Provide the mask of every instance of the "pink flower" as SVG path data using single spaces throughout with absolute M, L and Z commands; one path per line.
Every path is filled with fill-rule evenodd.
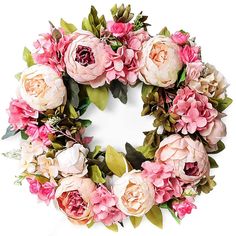
M 94 213 L 94 220 L 97 222 L 101 222 L 108 226 L 113 224 L 115 223 L 122 222 L 125 218 L 126 216 L 116 207 L 117 201 L 117 199 L 115 195 L 108 191 L 108 190 L 104 185 L 100 185 L 91 195 L 91 199 L 90 200 L 92 205 L 92 209 Z
M 197 62 L 188 63 L 186 69 L 186 75 L 187 75 L 186 79 L 186 83 L 191 83 L 191 81 L 197 81 L 200 76 L 203 69 L 203 63 L 200 61 L 195 61 Z
M 131 31 L 133 27 L 133 24 L 129 23 L 116 22 L 112 21 L 108 21 L 107 23 L 107 27 L 108 31 L 112 33 L 115 37 L 122 37 Z
M 190 47 L 192 46 L 186 45 L 185 45 L 180 52 L 180 56 L 182 61 L 186 64 L 200 60 L 200 48 L 196 46 Z
M 8 121 L 11 125 L 14 130 L 21 130 L 26 128 L 28 124 L 38 123 L 36 121 L 36 120 L 38 117 L 38 111 L 35 110 L 28 105 L 24 100 L 20 99 L 15 99 L 10 102 L 9 111 L 8 109 L 9 115 L 9 119 Z
M 201 131 L 207 128 L 207 125 L 213 121 L 217 117 L 218 113 L 216 109 L 213 108 L 211 103 L 209 103 L 208 98 L 204 95 L 199 94 L 187 87 L 177 90 L 177 96 L 174 98 L 172 108 L 171 106 L 170 111 L 180 116 L 180 118 L 176 124 L 176 128 L 177 132 L 181 131 L 184 134 L 190 133 L 192 134 L 197 131 Z
M 153 162 L 147 161 L 142 164 L 143 172 L 142 170 L 142 175 L 150 181 L 155 187 L 155 202 L 159 204 L 167 201 L 174 197 L 180 197 L 182 192 L 182 188 L 179 180 L 174 176 L 173 171 L 173 166 L 159 162 Z
M 35 43 L 34 41 L 34 46 L 36 50 L 33 54 L 34 61 L 38 64 L 48 65 L 58 73 L 58 75 L 61 75 L 65 70 L 64 55 L 67 48 L 71 41 L 71 36 L 65 35 L 64 31 L 61 29 L 59 29 L 60 33 L 61 33 L 61 37 L 58 41 L 53 37 L 51 33 L 47 33 L 39 35 L 41 36 Z
M 55 184 L 54 184 L 50 182 L 45 182 L 47 183 L 42 184 L 38 192 L 38 198 L 43 201 L 48 205 L 51 202 L 49 201 L 55 198 Z
M 183 201 L 179 201 L 181 202 L 175 201 L 172 203 L 172 207 L 177 214 L 180 219 L 183 219 L 184 218 L 186 214 L 191 214 L 192 210 L 192 209 L 196 209 L 197 207 L 193 204 L 191 199 L 186 199 Z
M 187 43 L 188 40 L 190 36 L 188 33 L 180 32 L 182 31 L 179 31 L 175 32 L 175 33 L 171 35 L 171 38 L 176 44 L 183 45 L 186 43 Z
M 41 185 L 38 180 L 31 178 L 26 178 L 27 182 L 28 180 L 29 185 L 29 189 L 32 194 L 38 194 L 38 193 L 40 189 Z

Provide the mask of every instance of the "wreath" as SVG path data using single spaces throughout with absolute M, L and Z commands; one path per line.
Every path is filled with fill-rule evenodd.
M 138 227 L 144 215 L 155 226 L 162 227 L 162 210 L 167 209 L 178 223 L 195 208 L 194 200 L 197 195 L 210 192 L 216 184 L 209 169 L 218 167 L 217 163 L 210 155 L 220 152 L 224 149 L 224 144 L 221 140 L 226 134 L 226 128 L 221 119 L 226 115 L 222 112 L 233 102 L 226 94 L 227 84 L 222 74 L 213 66 L 202 61 L 200 48 L 188 32 L 181 30 L 171 34 L 165 26 L 156 36 L 151 36 L 146 29 L 149 25 L 146 21 L 148 17 L 141 12 L 134 18 L 130 5 L 113 6 L 111 10 L 112 20 L 106 21 L 104 15 L 98 16 L 97 10 L 92 6 L 88 17 L 83 19 L 81 30 L 61 19 L 60 27 L 56 28 L 50 21 L 50 32 L 41 34 L 33 44 L 33 52 L 24 47 L 23 56 L 28 68 L 15 76 L 19 81 L 18 97 L 11 100 L 8 111 L 10 124 L 3 139 L 19 134 L 22 140 L 20 150 L 9 152 L 3 155 L 20 159 L 22 173 L 18 176 L 16 183 L 21 184 L 24 179 L 29 182 L 29 191 L 47 204 L 53 200 L 72 223 L 85 224 L 90 228 L 94 223 L 101 222 L 109 229 L 117 231 L 119 223 L 122 227 L 125 219 L 129 218 L 134 227 Z M 125 146 L 126 153 L 122 153 L 108 145 L 105 149 L 97 145 L 93 151 L 88 147 L 93 138 L 86 136 L 86 128 L 93 122 L 83 118 L 89 105 L 93 103 L 101 110 L 105 110 L 110 94 L 126 104 L 128 87 L 134 87 L 141 82 L 142 86 L 141 96 L 143 101 L 142 116 L 154 116 L 153 130 L 144 132 L 145 138 L 142 146 L 134 147 L 127 142 Z

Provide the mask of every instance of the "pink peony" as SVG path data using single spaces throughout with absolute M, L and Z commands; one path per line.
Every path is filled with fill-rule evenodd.
M 122 37 L 124 36 L 132 30 L 133 26 L 133 24 L 129 23 L 116 22 L 112 21 L 108 21 L 107 23 L 107 27 L 108 31 L 112 33 L 115 37 Z
M 174 197 L 180 197 L 182 192 L 182 188 L 179 180 L 174 176 L 173 171 L 173 166 L 159 162 L 153 162 L 147 161 L 142 164 L 143 172 L 142 170 L 142 175 L 150 181 L 155 187 L 155 202 L 159 204 L 167 201 Z
M 49 201 L 55 198 L 55 184 L 54 184 L 50 182 L 45 182 L 47 183 L 42 184 L 39 190 L 38 194 L 38 198 L 43 201 L 48 205 L 51 202 Z
M 75 40 L 69 45 L 64 58 L 66 66 L 67 73 L 77 82 L 81 84 L 85 84 L 90 85 L 95 88 L 104 85 L 106 78 L 104 74 L 105 70 L 105 66 L 107 62 L 107 53 L 105 49 L 105 44 L 91 33 L 86 31 L 82 31 L 77 33 L 76 32 Z
M 192 62 L 199 61 L 200 59 L 200 48 L 196 46 L 190 47 L 192 46 L 186 45 L 185 45 L 180 52 L 180 56 L 182 61 L 183 61 L 183 63 L 187 64 Z
M 162 162 L 168 165 L 173 167 L 173 172 L 175 176 L 179 178 L 181 182 L 193 184 L 197 183 L 201 179 L 205 176 L 208 176 L 210 167 L 207 153 L 201 141 L 191 139 L 189 136 L 182 137 L 178 134 L 174 134 L 169 136 L 162 140 L 158 149 L 155 154 L 155 159 L 157 163 Z
M 188 33 L 180 32 L 182 31 L 179 31 L 175 32 L 175 33 L 171 35 L 171 38 L 176 44 L 183 45 L 186 43 L 187 43 L 188 40 L 190 36 Z
M 8 121 L 11 125 L 14 130 L 21 130 L 26 128 L 28 126 L 26 125 L 37 123 L 36 120 L 38 117 L 39 112 L 35 110 L 28 105 L 24 100 L 20 99 L 15 99 L 10 102 L 9 111 L 8 109 L 9 115 L 9 119 Z
M 195 61 L 197 62 L 188 63 L 186 69 L 186 83 L 191 83 L 191 81 L 195 81 L 195 80 L 197 81 L 201 74 L 201 71 L 202 73 L 204 66 L 203 68 L 203 63 L 200 61 Z
M 181 131 L 184 134 L 190 133 L 192 134 L 197 131 L 202 131 L 207 128 L 208 124 L 210 123 L 217 117 L 218 113 L 216 109 L 215 110 L 210 102 L 209 104 L 208 98 L 204 95 L 199 94 L 187 87 L 177 90 L 177 96 L 174 98 L 172 106 L 169 111 L 180 116 L 180 118 L 176 124 L 176 128 L 177 132 Z
M 193 204 L 191 199 L 186 199 L 183 201 L 175 201 L 172 203 L 172 207 L 177 214 L 180 219 L 183 219 L 184 218 L 186 214 L 191 214 L 192 210 L 192 209 L 196 209 L 197 207 Z
M 32 194 L 38 194 L 38 193 L 40 189 L 41 185 L 38 180 L 31 178 L 29 178 L 29 177 L 25 179 L 28 181 L 29 185 L 29 189 Z
M 61 33 L 61 37 L 58 41 L 53 37 L 51 33 L 47 33 L 39 35 L 41 36 L 35 43 L 34 41 L 34 46 L 36 50 L 32 55 L 34 59 L 34 61 L 38 64 L 47 65 L 51 67 L 53 69 L 61 76 L 61 75 L 65 70 L 64 55 L 67 48 L 71 41 L 72 41 L 71 36 L 65 35 L 64 31 L 61 29 L 59 29 L 60 33 Z
M 101 222 L 109 226 L 115 223 L 122 222 L 125 218 L 126 216 L 116 207 L 117 201 L 117 199 L 115 195 L 108 191 L 108 190 L 104 185 L 100 185 L 91 195 L 91 199 L 90 200 L 92 205 L 92 209 L 94 213 L 94 220 L 97 222 Z

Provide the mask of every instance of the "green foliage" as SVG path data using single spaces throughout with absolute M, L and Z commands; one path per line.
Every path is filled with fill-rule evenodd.
M 104 110 L 106 107 L 108 102 L 109 94 L 108 90 L 105 86 L 97 88 L 93 88 L 89 86 L 86 86 L 86 90 L 90 101 L 96 105 L 100 110 Z
M 130 4 L 125 7 L 124 4 L 120 4 L 122 5 L 118 7 L 116 3 L 111 9 L 111 13 L 114 21 L 116 22 L 120 22 L 127 23 L 133 19 L 134 15 L 135 14 L 131 13 L 131 8 Z
M 93 165 L 89 167 L 89 173 L 88 171 L 89 176 L 92 180 L 94 182 L 99 184 L 100 183 L 104 183 L 107 181 L 103 178 L 102 173 L 97 165 Z
M 210 177 L 206 177 L 202 179 L 201 180 L 198 185 L 197 187 L 197 191 L 199 195 L 202 191 L 203 192 L 206 194 L 213 190 L 213 189 L 216 185 L 216 182 L 214 180 L 214 176 L 208 176 Z
M 142 99 L 145 103 L 147 97 L 148 97 L 149 94 L 153 91 L 155 87 L 152 85 L 146 85 L 144 82 L 142 85 L 142 90 L 141 91 L 142 95 Z
M 211 98 L 209 99 L 211 103 L 212 103 L 214 108 L 216 108 L 219 112 L 223 112 L 233 101 L 231 98 L 227 97 L 223 98 L 225 99 L 221 99 Z
M 79 107 L 78 108 L 80 115 L 81 116 L 85 113 L 91 102 L 90 101 L 88 97 L 84 97 L 86 98 L 81 99 L 79 103 Z
M 212 154 L 216 154 L 224 150 L 225 148 L 225 147 L 224 143 L 220 140 L 219 142 L 218 140 L 217 146 L 217 150 L 215 151 L 209 151 L 208 153 Z
M 179 87 L 181 84 L 182 83 L 186 80 L 186 68 L 182 70 L 178 81 L 177 87 Z
M 163 219 L 161 209 L 156 205 L 155 204 L 147 214 L 146 212 L 146 217 L 151 223 L 160 228 L 164 227 L 163 226 Z
M 142 222 L 142 218 L 144 217 L 139 217 L 131 216 L 129 217 L 132 224 L 134 228 L 137 228 L 140 224 Z
M 210 165 L 210 168 L 218 168 L 219 167 L 217 163 L 212 157 L 208 156 Z
M 23 140 L 27 140 L 29 136 L 24 132 L 26 131 L 21 130 L 20 133 L 21 133 L 21 137 Z
M 151 25 L 145 22 L 148 18 L 148 16 L 144 16 L 141 11 L 136 17 L 134 21 L 134 31 L 136 31 L 142 28 L 144 28 L 144 30 L 147 30 L 147 26 L 149 26 Z
M 69 117 L 73 119 L 75 119 L 79 117 L 79 116 L 72 104 L 69 104 L 68 108 L 69 112 Z
M 65 77 L 64 78 L 64 83 L 66 87 L 67 91 L 67 102 L 72 105 L 75 109 L 77 109 L 79 105 L 79 95 L 80 89 L 78 83 L 74 80 L 68 76 L 67 76 Z
M 144 146 L 140 146 L 136 148 L 136 150 L 142 153 L 145 157 L 145 158 L 149 159 L 153 159 L 155 154 L 156 148 L 150 145 L 142 145 Z
M 171 33 L 170 35 L 170 32 L 167 27 L 164 27 L 159 33 L 159 35 L 164 35 L 162 36 L 170 37 Z
M 168 204 L 169 203 L 164 203 L 160 205 L 160 208 L 167 209 L 175 220 L 176 220 L 176 221 L 179 225 L 181 222 L 181 221 L 175 213 Z
M 112 231 L 114 232 L 118 232 L 118 228 L 117 224 L 113 224 L 109 226 L 107 226 L 105 227 Z
M 67 22 L 61 18 L 60 23 L 61 28 L 64 29 L 64 30 L 66 34 L 70 34 L 76 31 L 77 30 L 76 26 L 75 26 L 72 24 Z
M 125 104 L 127 103 L 127 85 L 122 84 L 121 82 L 117 80 L 113 80 L 110 85 L 110 90 L 114 98 L 119 98 L 120 101 Z
M 7 128 L 5 133 L 2 137 L 1 139 L 3 140 L 15 135 L 20 131 L 18 130 L 14 130 L 13 131 L 12 126 L 8 126 L 8 128 Z
M 34 65 L 35 65 L 31 52 L 27 47 L 24 47 L 23 54 L 23 60 L 26 62 L 28 67 L 30 67 Z

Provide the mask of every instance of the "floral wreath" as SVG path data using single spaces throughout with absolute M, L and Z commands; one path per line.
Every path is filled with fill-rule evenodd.
M 62 19 L 58 29 L 50 21 L 50 32 L 41 34 L 38 40 L 34 42 L 32 54 L 28 48 L 24 48 L 23 57 L 27 64 L 28 68 L 15 76 L 19 81 L 18 98 L 12 100 L 8 109 L 10 125 L 7 129 L 4 139 L 19 133 L 22 140 L 20 150 L 6 153 L 4 155 L 20 159 L 21 173 L 15 182 L 20 185 L 25 178 L 29 184 L 29 191 L 47 204 L 54 200 L 72 223 L 85 224 L 90 228 L 94 223 L 101 222 L 109 229 L 117 231 L 119 223 L 122 227 L 125 219 L 129 218 L 134 227 L 138 227 L 144 215 L 155 226 L 162 227 L 162 211 L 166 208 L 178 222 L 195 208 L 194 198 L 202 192 L 209 193 L 216 184 L 209 169 L 218 167 L 216 161 L 208 155 L 218 153 L 225 148 L 221 140 L 226 134 L 226 127 L 222 121 L 223 111 L 233 102 L 226 94 L 227 84 L 222 74 L 212 65 L 202 62 L 200 48 L 186 31 L 181 30 L 171 34 L 165 26 L 157 36 L 149 36 L 147 18 L 141 11 L 131 23 L 134 16 L 130 6 L 121 5 L 111 8 L 113 20 L 106 21 L 104 15 L 99 17 L 96 9 L 92 5 L 88 18 L 83 18 L 82 31 Z M 142 83 L 143 116 L 150 115 L 154 117 L 153 130 L 144 132 L 145 138 L 142 146 L 134 147 L 126 142 L 126 153 L 122 153 L 109 146 L 104 149 L 97 145 L 93 151 L 88 148 L 93 137 L 86 137 L 86 129 L 92 122 L 82 118 L 91 102 L 101 110 L 105 109 L 109 96 L 109 92 L 123 103 L 127 103 L 127 88 Z

